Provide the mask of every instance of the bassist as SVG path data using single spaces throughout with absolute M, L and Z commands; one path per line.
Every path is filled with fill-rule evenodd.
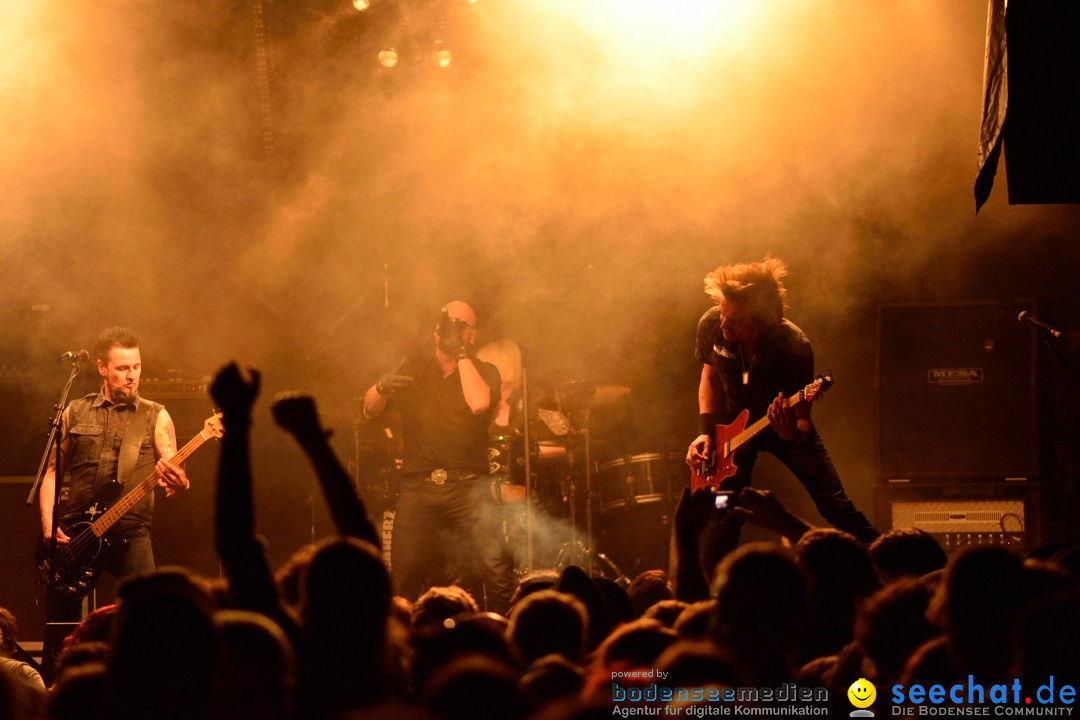
M 138 397 L 142 363 L 137 335 L 125 328 L 110 328 L 98 335 L 94 348 L 97 369 L 104 381 L 100 391 L 73 401 L 62 414 L 61 457 L 61 477 L 69 471 L 69 493 L 61 502 L 57 544 L 62 547 L 71 541 L 64 528 L 79 520 L 94 520 L 106 507 L 102 498 L 122 496 L 124 483 L 135 484 L 155 468 L 168 496 L 191 486 L 183 467 L 168 460 L 176 453 L 176 437 L 172 420 L 162 405 Z M 118 521 L 106 537 L 109 541 L 94 567 L 94 584 L 103 569 L 118 580 L 155 569 L 150 536 L 154 493 L 148 493 Z M 38 495 L 44 542 L 49 543 L 53 527 L 53 505 L 56 474 L 52 455 Z M 49 621 L 78 620 L 78 602 L 52 602 Z
M 703 364 L 699 388 L 700 433 L 689 446 L 686 462 L 695 468 L 714 459 L 716 425 L 730 423 L 746 408 L 752 421 L 767 415 L 770 426 L 733 457 L 738 470 L 719 484 L 721 489 L 737 491 L 749 485 L 758 451 L 770 452 L 792 472 L 810 494 L 819 512 L 828 522 L 868 543 L 879 534 L 845 494 L 844 487 L 812 422 L 809 402 L 789 406 L 784 397 L 795 393 L 813 380 L 814 363 L 812 347 L 805 334 L 784 316 L 786 291 L 781 280 L 787 273 L 784 262 L 770 257 L 761 262 L 722 266 L 705 276 L 705 290 L 715 303 L 699 320 L 696 355 Z M 702 561 L 707 578 L 721 558 L 738 544 L 741 521 L 727 513 L 717 513 L 708 525 L 702 546 Z

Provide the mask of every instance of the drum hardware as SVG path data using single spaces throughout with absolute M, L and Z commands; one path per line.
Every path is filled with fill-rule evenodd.
M 373 499 L 387 505 L 396 495 L 398 481 L 403 461 L 403 447 L 401 438 L 394 435 L 389 426 L 381 429 L 381 437 L 372 437 L 364 431 L 363 425 L 359 422 L 354 424 L 353 433 L 353 456 L 349 463 L 355 487 L 369 504 Z
M 631 388 L 620 385 L 599 385 L 583 380 L 576 380 L 556 386 L 542 393 L 537 403 L 538 408 L 561 411 L 570 421 L 570 431 L 567 436 L 580 438 L 584 451 L 584 540 L 591 543 L 594 536 L 593 523 L 593 505 L 594 497 L 590 426 L 591 412 L 594 408 L 608 407 L 628 395 Z M 568 485 L 567 499 L 571 532 L 569 547 L 564 546 L 559 554 L 567 561 L 582 565 L 591 576 L 596 570 L 597 554 L 580 539 L 580 525 L 578 515 L 578 494 L 581 490 L 571 474 Z M 574 457 L 570 454 L 572 467 Z
M 569 565 L 574 564 L 580 565 L 579 557 L 584 556 L 589 557 L 589 575 L 602 577 L 613 581 L 624 589 L 630 585 L 631 581 L 611 558 L 602 553 L 585 546 L 582 542 L 578 541 L 575 548 L 570 542 L 563 544 L 556 559 L 555 570 L 560 572 Z
M 673 503 L 685 482 L 684 476 L 685 464 L 681 453 L 648 453 L 628 455 L 598 464 L 600 508 L 601 514 L 620 508 L 659 502 Z
M 566 512 L 570 538 L 556 549 L 545 547 L 544 565 L 551 561 L 546 550 L 555 551 L 563 564 L 578 563 L 590 573 L 599 571 L 603 561 L 592 547 L 595 532 L 594 518 L 603 500 L 596 486 L 596 468 L 592 458 L 591 411 L 595 408 L 606 407 L 627 396 L 629 387 L 616 385 L 597 385 L 584 381 L 566 383 L 538 392 L 530 391 L 527 369 L 522 368 L 522 417 L 529 420 L 493 439 L 490 461 L 493 472 L 502 476 L 493 483 L 492 492 L 495 503 L 507 508 L 507 492 L 524 486 L 524 571 L 528 572 L 536 568 L 537 514 L 542 505 L 550 510 L 552 500 L 557 504 L 558 512 Z
M 525 420 L 524 424 L 525 470 L 525 508 L 526 542 L 526 564 L 529 571 L 534 567 L 534 538 L 533 515 L 534 493 L 532 485 L 531 450 L 530 421 L 530 402 L 527 368 L 522 367 L 521 371 L 523 411 Z
M 554 387 L 542 392 L 537 400 L 536 405 L 539 409 L 554 410 L 567 414 L 573 410 L 607 408 L 629 395 L 630 391 L 629 386 L 609 384 L 595 384 L 585 380 L 575 380 Z
M 617 547 L 615 555 L 622 567 L 632 574 L 653 568 L 666 566 L 672 516 L 678 495 L 688 483 L 689 472 L 681 452 L 632 454 L 597 464 L 600 511 L 600 538 L 605 548 Z

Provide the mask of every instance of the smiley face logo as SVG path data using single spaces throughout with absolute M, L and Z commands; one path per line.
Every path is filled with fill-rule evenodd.
M 873 704 L 876 699 L 876 687 L 865 678 L 860 678 L 851 684 L 847 692 L 848 699 L 854 707 L 862 709 L 868 707 Z

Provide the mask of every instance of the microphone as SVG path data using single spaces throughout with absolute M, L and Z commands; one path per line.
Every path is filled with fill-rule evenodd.
M 68 360 L 71 360 L 77 362 L 85 361 L 89 359 L 89 352 L 86 350 L 79 350 L 77 351 L 69 351 L 57 358 L 57 362 Z
M 1040 321 L 1030 314 L 1028 311 L 1024 310 L 1019 313 L 1017 320 L 1020 324 L 1027 323 L 1049 334 L 1052 338 L 1057 339 L 1061 337 L 1062 333 L 1047 324 Z

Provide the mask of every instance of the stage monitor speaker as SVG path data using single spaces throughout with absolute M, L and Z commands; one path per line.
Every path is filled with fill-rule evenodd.
M 876 519 L 878 528 L 917 528 L 932 534 L 947 551 L 954 551 L 968 546 L 997 545 L 1029 550 L 1039 546 L 1041 539 L 1038 484 L 1031 481 L 983 483 L 953 481 L 942 483 L 896 483 L 880 486 L 876 498 Z
M 927 478 L 1034 478 L 1037 474 L 1035 411 L 1035 337 L 1031 328 L 1016 321 L 1020 311 L 1034 312 L 1032 300 L 978 302 L 885 304 L 879 306 L 877 330 L 876 396 L 879 477 L 884 480 Z

